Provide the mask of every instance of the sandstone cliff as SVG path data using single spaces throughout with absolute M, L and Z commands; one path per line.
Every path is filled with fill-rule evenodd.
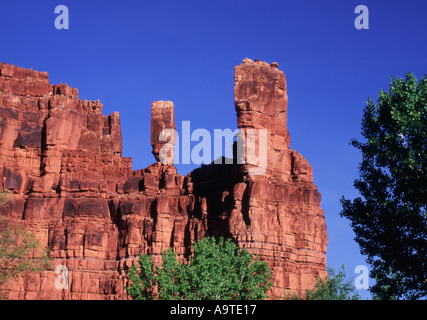
M 191 253 L 192 242 L 208 235 L 233 237 L 239 244 L 269 263 L 274 272 L 274 287 L 271 294 L 281 296 L 284 289 L 301 290 L 312 288 L 318 275 L 325 275 L 327 235 L 323 212 L 320 207 L 320 195 L 313 182 L 311 165 L 300 154 L 289 148 L 290 137 L 287 128 L 287 91 L 285 75 L 278 69 L 278 65 L 246 59 L 235 70 L 235 104 L 237 115 L 237 124 L 241 131 L 267 129 L 267 135 L 254 144 L 266 143 L 267 149 L 267 161 L 261 175 L 249 174 L 253 164 L 249 161 L 242 165 L 237 163 L 204 165 L 185 176 L 179 175 L 173 164 L 163 164 L 158 161 L 160 149 L 164 144 L 157 138 L 163 128 L 175 128 L 174 107 L 171 101 L 157 101 L 152 104 L 151 143 L 156 162 L 147 168 L 133 171 L 130 158 L 122 157 L 122 142 L 119 113 L 103 116 L 101 102 L 80 100 L 77 90 L 65 84 L 50 85 L 47 73 L 24 69 L 0 62 L 0 191 L 10 191 L 14 200 L 0 209 L 0 213 L 23 225 L 36 234 L 42 245 L 48 247 L 54 265 L 65 265 L 69 270 L 69 289 L 56 289 L 54 284 L 57 274 L 50 270 L 9 282 L 6 292 L 10 299 L 128 299 L 123 287 L 127 282 L 125 271 L 141 253 L 152 253 L 158 261 L 163 250 L 172 246 L 180 256 L 185 257 Z

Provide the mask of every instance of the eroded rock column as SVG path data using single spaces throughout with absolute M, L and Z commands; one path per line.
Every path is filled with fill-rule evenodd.
M 229 230 L 239 243 L 268 262 L 274 272 L 274 287 L 272 294 L 280 297 L 285 290 L 302 291 L 313 288 L 317 276 L 325 275 L 327 235 L 323 212 L 320 206 L 321 196 L 313 183 L 312 168 L 306 159 L 296 151 L 290 149 L 290 137 L 287 127 L 287 115 L 288 103 L 286 78 L 283 72 L 279 70 L 277 62 L 270 64 L 256 60 L 244 59 L 242 64 L 235 68 L 235 104 L 237 115 L 237 123 L 242 133 L 254 132 L 256 144 L 245 146 L 245 162 L 242 166 L 243 181 L 234 185 L 234 193 L 235 207 L 229 218 Z M 253 151 L 257 156 L 254 161 L 247 155 Z M 260 170 L 251 172 L 257 165 Z M 262 130 L 266 131 L 264 137 L 260 134 Z
M 174 104 L 170 101 L 156 101 L 152 103 L 151 112 L 151 138 L 152 152 L 157 162 L 158 161 L 165 165 L 173 163 L 174 157 L 174 146 L 176 138 L 174 135 L 174 129 L 176 131 L 174 111 Z

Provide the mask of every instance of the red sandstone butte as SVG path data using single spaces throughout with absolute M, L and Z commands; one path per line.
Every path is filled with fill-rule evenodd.
M 51 270 L 31 274 L 8 283 L 4 291 L 9 299 L 130 299 L 123 288 L 127 283 L 126 270 L 136 262 L 139 254 L 148 253 L 160 262 L 160 253 L 171 246 L 182 259 L 191 254 L 192 243 L 207 235 L 231 237 L 270 265 L 275 275 L 271 297 L 281 297 L 285 290 L 299 291 L 313 288 L 317 276 L 326 275 L 326 257 L 327 235 L 324 215 L 320 206 L 321 196 L 313 183 L 312 168 L 303 156 L 289 148 L 290 137 L 287 128 L 287 91 L 285 75 L 278 68 L 277 64 L 246 59 L 235 70 L 235 104 L 238 126 L 242 131 L 267 129 L 266 141 L 258 141 L 256 145 L 267 143 L 267 162 L 262 175 L 249 174 L 253 162 L 204 165 L 185 176 L 179 175 L 173 165 L 159 162 L 159 152 L 164 143 L 158 139 L 161 129 L 175 129 L 174 107 L 171 101 L 155 101 L 151 108 L 151 143 L 156 162 L 145 169 L 132 171 L 130 158 L 122 157 L 122 140 L 119 113 L 103 116 L 101 102 L 80 100 L 77 90 L 65 84 L 50 85 L 47 73 L 24 69 L 0 62 L 0 191 L 11 192 L 13 201 L 0 209 L 0 214 L 25 227 L 36 235 L 42 245 L 49 249 L 53 267 L 64 264 L 69 270 L 69 289 L 56 289 L 55 284 L 56 274 Z

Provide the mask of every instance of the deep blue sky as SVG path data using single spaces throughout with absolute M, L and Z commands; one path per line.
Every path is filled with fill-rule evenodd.
M 187 0 L 159 1 L 67 1 L 63 0 L 21 1 L 2 1 L 0 5 L 0 61 L 49 73 L 51 83 L 66 83 L 79 89 L 80 99 L 99 100 L 104 104 L 104 115 L 119 110 L 122 124 L 124 156 L 132 157 L 134 169 L 144 168 L 153 162 L 150 143 L 150 107 L 153 100 L 173 100 L 178 128 L 182 120 L 191 120 L 191 128 L 222 129 L 236 129 L 236 122 L 233 98 L 234 68 L 246 57 L 277 63 L 287 76 L 289 101 L 288 126 L 291 136 L 291 147 L 306 157 L 313 167 L 314 181 L 322 195 L 322 207 L 325 212 L 329 237 L 327 264 L 336 268 L 344 264 L 348 275 L 352 276 L 356 265 L 365 263 L 348 222 L 339 217 L 341 195 L 352 198 L 358 195 L 353 187 L 361 154 L 349 145 L 350 139 L 359 137 L 363 107 L 368 97 L 376 97 L 380 89 L 387 89 L 392 76 L 402 76 L 410 70 L 420 77 L 427 72 L 427 2 L 423 0 L 389 1 L 316 0 L 270 1 L 231 0 L 225 1 Z M 56 30 L 54 8 L 61 4 L 69 6 L 70 30 Z M 368 5 L 370 30 L 358 30 L 354 27 L 355 7 L 361 4 Z M 177 165 L 180 174 L 187 174 L 194 166 Z M 361 290 L 362 297 L 369 297 L 365 290 Z

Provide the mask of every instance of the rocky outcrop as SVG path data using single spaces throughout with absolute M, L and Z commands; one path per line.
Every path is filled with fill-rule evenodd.
M 320 196 L 313 182 L 311 166 L 301 155 L 289 148 L 290 137 L 287 128 L 287 92 L 285 75 L 273 64 L 247 59 L 235 69 L 235 103 L 238 125 L 242 135 L 265 129 L 265 135 L 258 135 L 253 144 L 244 143 L 244 149 L 235 148 L 235 159 L 228 164 L 203 165 L 186 176 L 179 175 L 172 163 L 174 150 L 170 140 L 158 139 L 162 129 L 175 129 L 174 107 L 171 101 L 157 101 L 151 105 L 151 146 L 156 162 L 145 169 L 132 171 L 130 158 L 122 157 L 122 144 L 119 113 L 103 116 L 101 102 L 79 100 L 77 90 L 64 84 L 50 85 L 47 74 L 0 63 L 0 189 L 12 193 L 13 201 L 1 209 L 1 213 L 35 233 L 43 246 L 48 247 L 54 265 L 65 265 L 69 271 L 69 289 L 56 289 L 55 284 L 56 274 L 49 270 L 10 282 L 6 289 L 9 299 L 128 299 L 123 287 L 127 283 L 126 270 L 142 252 L 152 254 L 159 261 L 161 252 L 171 246 L 183 259 L 191 253 L 192 243 L 206 235 L 227 236 L 268 262 L 274 272 L 274 286 L 271 296 L 281 296 L 284 290 L 305 290 L 313 286 L 318 275 L 325 275 L 327 235 L 323 212 L 320 207 Z M 171 162 L 161 162 L 161 149 L 168 143 Z M 247 156 L 262 147 L 266 148 L 266 158 Z

